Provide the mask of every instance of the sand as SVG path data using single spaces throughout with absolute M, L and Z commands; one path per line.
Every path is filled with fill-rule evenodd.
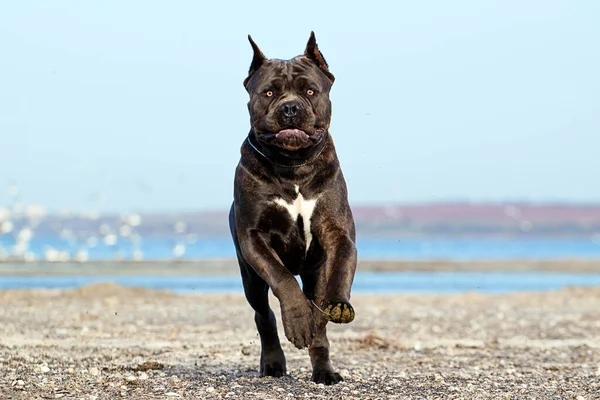
M 310 383 L 310 365 L 307 352 L 295 349 L 282 337 L 287 358 L 289 376 L 277 379 L 257 377 L 259 346 L 251 310 L 241 295 L 181 295 L 168 292 L 124 287 L 106 283 L 69 290 L 0 290 L 0 399 L 58 398 L 71 399 L 114 399 L 122 397 L 140 399 L 292 399 L 296 398 L 343 399 L 600 399 L 600 288 L 567 288 L 560 291 L 495 295 L 476 293 L 442 295 L 355 295 L 352 300 L 356 313 L 355 321 L 347 325 L 328 325 L 333 359 L 346 381 L 333 387 Z M 272 303 L 278 315 L 278 305 L 275 299 Z

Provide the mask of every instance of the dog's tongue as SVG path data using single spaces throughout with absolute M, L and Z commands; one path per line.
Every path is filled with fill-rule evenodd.
M 274 135 L 278 138 L 291 138 L 306 139 L 310 136 L 303 131 L 299 129 L 284 129 L 278 132 Z

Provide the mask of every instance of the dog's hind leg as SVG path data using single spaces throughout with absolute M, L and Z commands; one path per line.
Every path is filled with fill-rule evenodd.
M 276 324 L 276 319 L 274 313 L 269 305 L 268 298 L 268 285 L 243 259 L 239 259 L 245 295 L 248 302 L 255 311 L 255 321 L 261 342 L 260 376 L 267 376 L 280 377 L 286 374 L 286 360 L 279 339 Z

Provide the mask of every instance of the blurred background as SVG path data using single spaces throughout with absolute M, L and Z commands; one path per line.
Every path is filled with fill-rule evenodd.
M 334 109 L 331 129 L 346 178 L 358 231 L 357 242 L 360 260 L 446 260 L 454 262 L 480 260 L 600 260 L 600 156 L 600 53 L 595 50 L 600 32 L 600 3 L 593 1 L 472 1 L 335 3 L 307 1 L 300 3 L 109 1 L 4 2 L 0 9 L 0 260 L 24 267 L 23 262 L 50 269 L 57 266 L 46 262 L 205 260 L 226 260 L 229 266 L 236 255 L 227 228 L 227 212 L 232 200 L 233 176 L 241 144 L 248 132 L 247 95 L 242 85 L 253 54 L 246 37 L 250 33 L 268 58 L 290 58 L 302 53 L 312 29 L 336 79 L 331 95 Z

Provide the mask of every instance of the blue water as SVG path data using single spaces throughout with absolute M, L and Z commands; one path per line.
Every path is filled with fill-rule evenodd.
M 435 272 L 400 272 L 396 273 L 370 272 L 357 272 L 353 287 L 353 293 L 455 293 L 469 291 L 476 291 L 490 293 L 501 293 L 517 291 L 538 291 L 559 289 L 566 286 L 600 286 L 600 274 L 582 274 L 489 272 L 481 273 L 463 272 L 459 273 Z M 237 275 L 229 276 L 54 276 L 0 277 L 0 289 L 15 288 L 71 288 L 98 282 L 114 282 L 120 285 L 172 290 L 178 292 L 213 293 L 243 293 L 241 278 Z
M 461 238 L 443 239 L 390 239 L 358 238 L 357 245 L 360 259 L 442 259 L 471 260 L 480 259 L 491 260 L 514 259 L 530 259 L 585 258 L 600 259 L 600 240 L 591 238 L 571 239 L 524 239 L 520 238 L 500 239 L 487 238 L 483 239 Z M 185 245 L 186 251 L 181 259 L 222 258 L 235 258 L 235 253 L 231 238 L 201 239 L 193 243 L 187 243 L 183 240 L 156 238 L 145 238 L 140 246 L 145 259 L 172 259 L 172 250 L 174 245 L 180 243 Z M 122 240 L 115 246 L 107 246 L 101 243 L 92 248 L 85 247 L 83 243 L 68 242 L 57 238 L 34 237 L 30 245 L 30 250 L 40 258 L 48 247 L 69 252 L 73 256 L 78 249 L 84 247 L 92 260 L 110 259 L 116 256 L 126 259 L 132 258 L 134 247 L 130 241 Z M 14 245 L 14 238 L 0 235 L 0 246 L 9 249 Z

